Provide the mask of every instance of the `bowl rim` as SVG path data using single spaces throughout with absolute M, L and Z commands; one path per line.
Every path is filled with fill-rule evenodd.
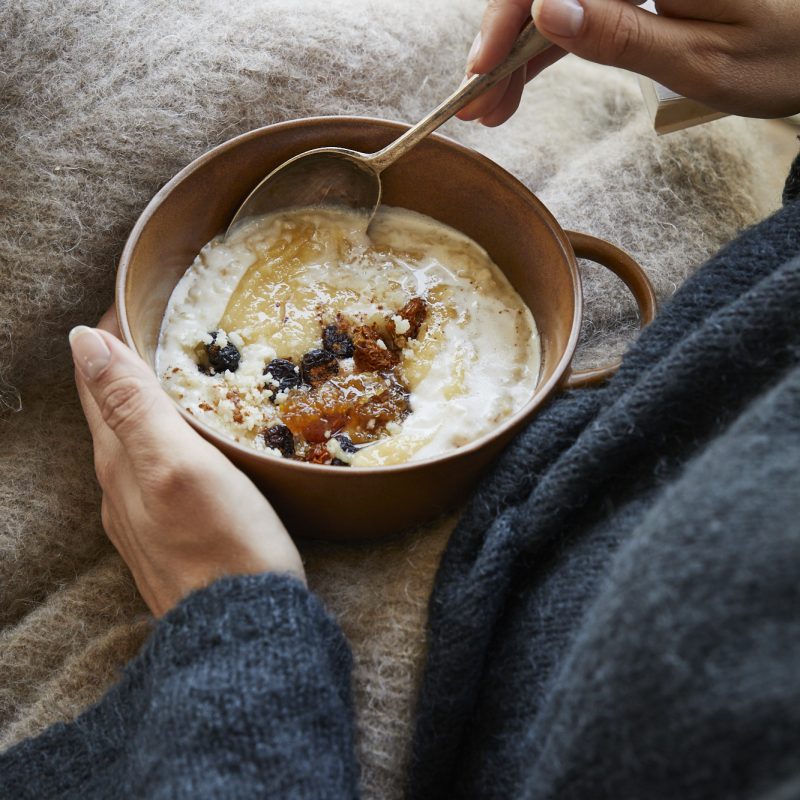
M 435 463 L 466 458 L 497 440 L 513 429 L 522 426 L 532 414 L 557 388 L 570 366 L 577 344 L 583 313 L 583 297 L 577 259 L 564 230 L 549 210 L 535 194 L 517 178 L 487 156 L 440 133 L 426 137 L 457 151 L 487 168 L 517 191 L 527 196 L 560 244 L 572 279 L 574 310 L 571 330 L 565 348 L 551 376 L 546 382 L 537 384 L 533 394 L 524 405 L 495 428 L 467 444 L 428 458 L 390 465 L 373 465 L 342 470 L 338 467 L 277 458 L 231 439 L 187 412 L 174 398 L 170 397 L 182 417 L 202 435 L 222 450 L 231 449 L 248 459 L 277 464 L 284 468 L 302 473 L 366 475 L 372 473 L 388 474 L 418 470 Z M 135 343 L 128 320 L 125 295 L 130 263 L 142 232 L 167 197 L 190 175 L 221 154 L 250 140 L 260 138 L 274 131 L 332 123 L 375 124 L 402 132 L 411 128 L 409 124 L 376 117 L 345 115 L 319 115 L 288 120 L 264 126 L 242 133 L 211 148 L 192 160 L 158 190 L 138 217 L 125 242 L 118 264 L 115 285 L 115 304 L 118 324 L 124 341 L 138 356 L 143 357 Z

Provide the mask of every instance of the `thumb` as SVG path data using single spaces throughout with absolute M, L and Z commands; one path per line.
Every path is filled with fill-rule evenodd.
M 161 387 L 154 373 L 138 356 L 119 340 L 108 332 L 79 325 L 70 332 L 69 340 L 77 372 L 77 383 L 82 404 L 94 441 L 108 435 L 108 428 L 113 432 L 134 463 L 139 459 L 148 460 L 175 439 L 184 426 L 175 408 Z
M 683 65 L 687 42 L 687 26 L 679 20 L 650 13 L 641 9 L 634 3 L 623 0 L 534 0 L 531 13 L 537 26 L 546 37 L 565 50 L 595 62 L 619 67 L 649 76 L 662 83 L 675 84 Z

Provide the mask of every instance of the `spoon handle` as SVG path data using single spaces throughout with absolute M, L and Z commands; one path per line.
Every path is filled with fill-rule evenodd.
M 531 19 L 521 31 L 512 49 L 504 61 L 489 72 L 475 75 L 463 84 L 428 115 L 398 138 L 383 149 L 369 156 L 368 161 L 374 170 L 379 173 L 403 155 L 429 134 L 434 131 L 461 109 L 488 89 L 552 45 L 535 27 Z

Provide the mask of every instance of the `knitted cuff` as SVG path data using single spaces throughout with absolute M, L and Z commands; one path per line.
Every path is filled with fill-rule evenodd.
M 140 669 L 140 665 L 161 672 L 183 667 L 200 655 L 205 657 L 212 651 L 234 641 L 239 643 L 269 639 L 278 649 L 288 644 L 305 649 L 304 642 L 312 640 L 332 646 L 339 659 L 338 667 L 350 670 L 350 656 L 338 625 L 326 611 L 319 600 L 295 577 L 283 574 L 265 573 L 221 578 L 209 586 L 191 593 L 154 625 L 153 633 L 128 671 Z

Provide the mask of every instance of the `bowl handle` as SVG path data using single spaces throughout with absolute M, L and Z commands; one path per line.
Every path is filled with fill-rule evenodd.
M 616 246 L 602 239 L 585 234 L 572 231 L 565 231 L 576 256 L 594 261 L 608 268 L 622 280 L 634 296 L 639 310 L 640 324 L 642 328 L 652 321 L 656 312 L 656 297 L 652 286 L 644 270 L 632 257 Z M 569 371 L 561 384 L 566 388 L 576 388 L 604 381 L 615 373 L 621 363 L 618 358 L 614 363 L 579 371 Z

